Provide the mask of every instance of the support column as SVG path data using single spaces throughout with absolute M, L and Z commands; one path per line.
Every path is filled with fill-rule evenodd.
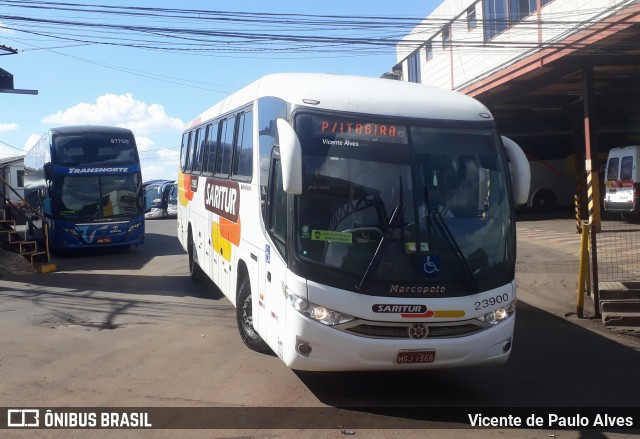
M 586 155 L 585 166 L 587 173 L 587 185 L 589 209 L 589 220 L 591 239 L 591 254 L 592 264 L 593 294 L 595 314 L 597 318 L 601 317 L 599 298 L 599 294 L 597 236 L 601 229 L 600 215 L 599 168 L 597 153 L 597 136 L 592 136 L 594 123 L 593 100 L 594 102 L 593 85 L 593 66 L 583 67 L 583 91 L 584 117 L 585 151 Z
M 587 172 L 587 187 L 588 201 L 589 223 L 594 233 L 599 233 L 601 229 L 600 208 L 599 169 L 599 165 L 597 157 L 597 136 L 592 136 L 594 120 L 593 103 L 594 98 L 593 91 L 593 69 L 591 65 L 583 69 L 583 87 L 584 121 L 585 151 L 586 162 L 585 163 L 585 168 Z

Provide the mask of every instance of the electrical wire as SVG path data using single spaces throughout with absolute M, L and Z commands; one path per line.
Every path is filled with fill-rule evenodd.
M 137 49 L 199 54 L 235 54 L 250 53 L 262 56 L 280 52 L 294 53 L 307 56 L 311 53 L 341 55 L 389 53 L 391 49 L 414 48 L 424 43 L 426 34 L 437 34 L 445 24 L 451 25 L 455 36 L 466 24 L 466 20 L 430 16 L 425 19 L 402 17 L 349 16 L 212 11 L 204 10 L 154 8 L 130 6 L 110 6 L 82 3 L 59 3 L 55 2 L 2 0 L 0 5 L 46 12 L 85 13 L 84 20 L 2 14 L 0 18 L 6 28 L 14 31 L 73 43 L 128 47 Z M 520 30 L 528 28 L 536 32 L 540 24 L 546 29 L 571 30 L 577 26 L 598 25 L 607 26 L 607 22 L 600 19 L 591 21 L 582 17 L 596 13 L 598 8 L 591 11 L 579 10 L 572 21 L 572 14 L 554 15 L 545 14 L 545 20 L 541 23 L 536 20 L 518 20 Z M 469 41 L 462 37 L 453 38 L 450 44 L 455 48 L 513 49 L 540 48 L 538 41 Z M 508 20 L 491 20 L 490 25 L 505 28 L 513 23 Z M 576 47 L 576 43 L 565 43 L 558 41 L 552 44 L 559 48 Z M 125 19 L 122 23 L 109 22 L 114 18 Z M 126 22 L 130 18 L 135 18 L 135 23 Z M 476 20 L 479 26 L 484 24 L 482 20 Z M 152 24 L 161 20 L 163 25 Z

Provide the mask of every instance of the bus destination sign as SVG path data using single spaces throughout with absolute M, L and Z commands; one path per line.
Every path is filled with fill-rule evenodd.
M 314 116 L 312 119 L 312 135 L 315 137 L 320 137 L 324 139 L 331 139 L 333 142 L 342 140 L 345 146 L 359 146 L 354 144 L 359 141 L 372 142 L 395 143 L 407 144 L 408 140 L 405 126 L 388 123 L 382 123 L 349 118 L 331 118 Z

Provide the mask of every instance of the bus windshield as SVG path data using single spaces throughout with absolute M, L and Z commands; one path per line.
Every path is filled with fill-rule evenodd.
M 303 150 L 303 192 L 298 198 L 295 220 L 296 254 L 299 260 L 355 276 L 356 284 L 368 278 L 388 282 L 461 282 L 469 285 L 469 292 L 477 288 L 476 281 L 487 276 L 503 272 L 513 265 L 515 257 L 515 242 L 510 218 L 511 210 L 508 198 L 506 167 L 498 135 L 493 128 L 457 128 L 399 125 L 383 122 L 366 122 L 304 115 L 298 116 L 297 124 Z M 395 210 L 400 217 L 390 221 Z
M 111 175 L 86 175 L 82 176 L 68 175 L 56 175 L 55 178 L 61 180 L 55 186 L 60 188 L 60 205 L 55 213 L 64 219 L 72 219 L 76 221 L 102 221 L 110 219 L 124 220 L 142 214 L 141 202 L 138 198 L 141 182 L 139 173 Z
M 89 133 L 69 134 L 58 134 L 53 134 L 53 147 L 54 163 L 65 166 L 105 166 L 114 165 L 125 166 L 137 163 L 137 156 L 135 140 L 132 135 L 118 134 Z

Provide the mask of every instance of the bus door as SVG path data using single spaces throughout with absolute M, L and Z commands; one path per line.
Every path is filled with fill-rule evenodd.
M 279 326 L 285 324 L 285 308 L 286 300 L 283 289 L 287 267 L 285 259 L 286 252 L 287 218 L 287 195 L 284 191 L 282 181 L 282 172 L 279 158 L 273 158 L 269 181 L 267 205 L 267 225 L 268 235 L 265 247 L 265 285 L 264 292 L 259 293 L 258 309 L 254 305 L 254 313 L 257 309 L 259 316 L 259 331 L 264 340 L 269 344 L 281 358 L 282 353 Z

